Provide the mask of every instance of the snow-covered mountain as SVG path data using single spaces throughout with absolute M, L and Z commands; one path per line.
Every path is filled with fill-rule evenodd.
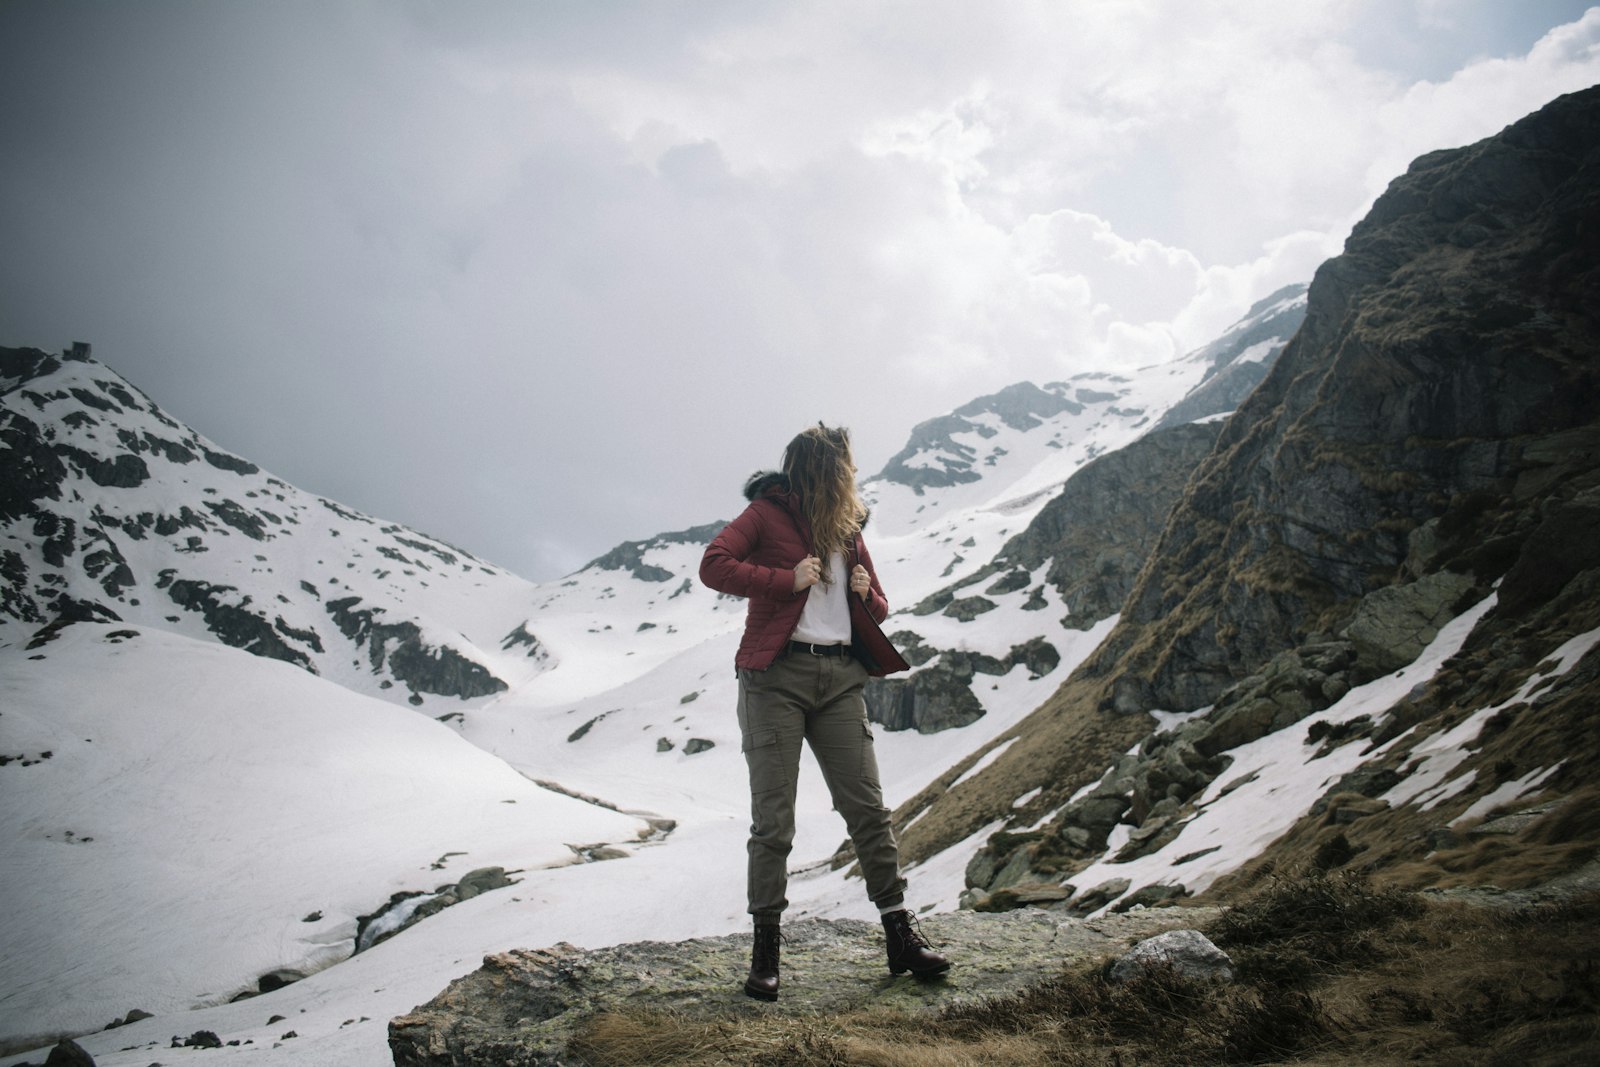
M 739 860 L 747 795 L 734 720 L 731 660 L 745 605 L 698 584 L 698 557 L 721 522 L 618 546 L 563 580 L 535 586 L 440 541 L 297 489 L 185 428 L 80 345 L 57 356 L 25 349 L 0 351 L 0 437 L 9 453 L 0 504 L 0 560 L 8 579 L 0 626 L 4 888 L 30 931 L 0 954 L 0 1040 L 14 1046 L 93 1029 L 136 1009 L 158 1017 L 117 1030 L 118 1041 L 176 1025 L 170 1013 L 215 1004 L 195 1017 L 242 1019 L 234 998 L 290 981 L 270 997 L 355 998 L 339 1011 L 392 1014 L 412 1004 L 353 992 L 351 975 L 453 923 L 471 900 L 353 957 L 357 934 L 397 896 L 403 913 L 470 871 L 505 867 L 518 886 L 494 897 L 492 928 L 514 925 L 529 892 L 540 896 L 548 938 L 588 942 L 720 932 L 743 925 Z M 1081 467 L 1137 438 L 1234 357 L 1261 357 L 1243 342 L 1124 377 L 1011 387 L 917 428 L 910 446 L 864 487 L 875 511 L 870 533 L 908 643 L 930 673 L 958 662 L 1001 671 L 962 682 L 979 710 L 964 728 L 885 730 L 879 740 L 889 799 L 898 804 L 1032 710 L 1093 647 L 1109 623 L 1063 627 L 1064 603 L 1039 613 L 1014 595 L 980 627 L 908 613 L 920 599 L 986 563 Z M 849 913 L 860 889 L 826 864 L 841 836 L 815 772 L 805 769 L 795 913 Z M 919 907 L 955 906 L 969 848 L 920 878 Z M 1303 297 L 1290 292 L 1229 335 L 1265 328 L 1286 340 L 1303 312 Z M 626 901 L 597 916 L 587 859 L 627 857 L 601 898 Z M 362 1062 L 368 1046 L 342 1026 L 325 1027 L 326 1062 Z M 661 899 L 631 900 L 624 872 L 673 888 Z M 405 965 L 443 982 L 457 965 L 435 959 Z M 294 1062 L 307 1062 L 316 1019 L 302 1019 Z M 107 915 L 107 884 L 125 885 L 122 909 Z M 117 961 L 90 981 L 72 980 L 102 958 Z M 702 905 L 682 916 L 683 892 Z
M 1007 388 L 924 423 L 864 490 L 874 510 L 868 535 L 894 610 L 888 625 L 915 668 L 868 690 L 880 759 L 918 911 L 1049 902 L 1085 915 L 1247 882 L 1262 855 L 1334 869 L 1356 862 L 1413 885 L 1458 879 L 1527 880 L 1594 855 L 1587 799 L 1600 759 L 1591 723 L 1600 631 L 1600 420 L 1595 411 L 1593 148 L 1600 89 L 1563 99 L 1482 145 L 1425 156 L 1384 196 L 1310 288 L 1275 293 L 1217 342 L 1161 367 Z M 506 947 L 682 938 L 742 929 L 746 794 L 730 666 L 744 607 L 695 581 L 702 546 L 720 522 L 619 546 L 561 581 L 534 586 L 430 538 L 300 492 L 192 434 L 80 348 L 59 356 L 0 349 L 0 891 L 24 933 L 0 943 L 0 1053 L 155 1011 L 83 1040 L 103 1066 L 145 1067 L 173 1036 L 211 1029 L 231 1043 L 209 1054 L 287 1064 L 386 1065 L 383 1023 Z M 872 917 L 815 770 L 803 764 L 792 915 Z M 1497 812 L 1554 788 L 1549 820 L 1506 823 Z M 455 903 L 356 954 L 358 935 Z
M 525 626 L 533 585 L 425 534 L 375 519 L 289 485 L 181 425 L 79 344 L 58 357 L 34 350 L 0 349 L 0 439 L 8 453 L 0 493 L 0 565 L 7 583 L 0 623 L 0 640 L 14 641 L 45 623 L 61 619 L 132 622 L 223 644 L 296 665 L 355 691 L 444 710 L 518 686 L 551 664 L 551 655 Z

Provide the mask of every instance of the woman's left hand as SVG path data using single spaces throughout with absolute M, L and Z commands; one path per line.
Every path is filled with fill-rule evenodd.
M 850 579 L 850 589 L 859 596 L 866 597 L 870 590 L 870 577 L 864 566 L 857 564 L 852 571 Z

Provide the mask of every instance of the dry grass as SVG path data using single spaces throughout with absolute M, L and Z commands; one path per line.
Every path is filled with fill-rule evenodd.
M 1167 972 L 1117 986 L 1095 964 L 1048 979 L 1015 996 L 951 1007 L 936 1016 L 913 1016 L 882 1010 L 818 1017 L 784 1015 L 779 1011 L 706 1020 L 653 1012 L 614 1013 L 595 1018 L 570 1051 L 591 1067 L 750 1065 L 756 1067 L 966 1067 L 1001 1064 L 1023 1067 L 1177 1067 L 1181 1065 L 1299 1063 L 1344 1067 L 1415 1062 L 1526 1067 L 1600 1062 L 1600 898 L 1516 913 L 1457 904 L 1428 903 L 1404 890 L 1375 888 L 1357 877 L 1312 873 L 1293 879 L 1274 879 L 1215 923 L 1208 933 L 1234 957 L 1239 976 L 1232 985 L 1202 985 Z

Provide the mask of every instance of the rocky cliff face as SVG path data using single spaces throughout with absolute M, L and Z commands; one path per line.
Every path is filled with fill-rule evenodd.
M 923 859 L 997 821 L 1005 825 L 967 870 L 973 905 L 1003 907 L 1012 888 L 1044 883 L 1076 894 L 1065 906 L 1091 909 L 1144 892 L 1223 891 L 1263 869 L 1242 856 L 1226 877 L 1206 858 L 1246 835 L 1259 861 L 1361 867 L 1416 884 L 1492 878 L 1504 885 L 1564 869 L 1597 843 L 1585 793 L 1600 771 L 1600 749 L 1591 726 L 1600 636 L 1600 304 L 1600 87 L 1565 97 L 1481 144 L 1422 157 L 1392 186 L 1310 287 L 1307 320 L 1265 380 L 1230 419 L 1187 483 L 1108 638 L 1041 709 L 993 744 L 1010 745 L 979 773 L 955 783 L 980 752 L 898 810 L 906 855 Z M 1449 625 L 1461 634 L 1438 662 L 1411 664 Z M 1492 816 L 1516 803 L 1533 806 L 1514 832 Z M 1153 730 L 1149 712 L 1189 714 Z M 1312 785 L 1303 807 L 1293 791 L 1295 778 Z M 1220 811 L 1245 821 L 1218 827 Z
M 1359 599 L 1375 588 L 1420 576 L 1445 561 L 1413 556 L 1414 534 L 1431 521 L 1476 527 L 1451 515 L 1483 514 L 1484 498 L 1536 509 L 1564 450 L 1557 436 L 1594 424 L 1597 396 L 1595 295 L 1600 208 L 1595 151 L 1600 132 L 1600 89 L 1569 96 L 1478 145 L 1424 156 L 1382 196 L 1348 240 L 1345 253 L 1321 267 L 1311 287 L 1306 322 L 1262 384 L 1229 421 L 1215 452 L 1197 472 L 1124 612 L 1123 625 L 1089 665 L 1089 674 L 1117 674 L 1113 703 L 1121 712 L 1202 707 L 1277 652 L 1345 624 Z M 1500 577 L 1513 555 L 1508 544 L 1497 559 L 1451 560 L 1486 583 Z
M 1282 349 L 1298 330 L 1305 318 L 1306 284 L 1295 284 L 1281 289 L 1258 302 L 1233 329 L 1194 355 L 1209 365 L 1202 382 L 1157 421 L 1157 428 L 1173 426 L 1221 413 L 1234 411 L 1259 384 L 1274 365 Z
M 1046 580 L 1058 591 L 1070 612 L 1063 624 L 1080 630 L 1120 610 L 1159 538 L 1169 514 L 1199 462 L 1210 453 L 1221 431 L 1220 421 L 1178 424 L 1149 434 L 1125 448 L 1098 458 L 1073 477 L 1019 536 L 1007 543 L 992 565 L 995 570 L 1031 572 L 1048 561 Z

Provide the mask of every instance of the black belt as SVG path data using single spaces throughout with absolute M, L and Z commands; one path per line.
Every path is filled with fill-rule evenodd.
M 850 654 L 850 646 L 846 644 L 815 644 L 797 641 L 789 641 L 787 647 L 789 652 L 806 653 L 817 656 L 835 656 L 842 657 Z

